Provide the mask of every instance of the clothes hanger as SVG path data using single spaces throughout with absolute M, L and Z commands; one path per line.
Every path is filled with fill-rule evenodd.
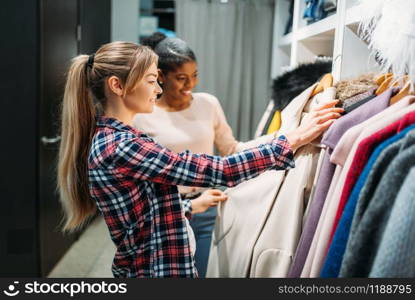
M 400 75 L 402 76 L 394 77 L 396 79 L 390 82 L 389 87 L 401 87 L 405 85 L 408 81 L 409 80 L 409 76 L 407 75 Z
M 413 83 L 411 80 L 407 80 L 404 84 L 404 85 L 396 95 L 391 98 L 389 104 L 392 105 L 399 101 L 400 100 L 404 97 L 408 95 L 413 94 Z
M 377 77 L 375 79 L 376 84 L 379 86 L 383 83 L 386 78 L 393 76 L 393 74 L 391 73 L 384 73 L 386 74 L 381 74 Z
M 333 86 L 333 77 L 330 73 L 326 73 L 322 78 L 314 89 L 311 95 L 312 97 L 323 91 L 328 88 Z
M 391 77 L 387 77 L 381 84 L 377 89 L 375 92 L 375 93 L 377 96 L 381 94 L 388 89 L 393 78 L 393 76 L 389 76 Z

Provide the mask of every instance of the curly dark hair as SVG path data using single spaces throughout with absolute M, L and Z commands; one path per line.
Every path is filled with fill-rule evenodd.
M 196 62 L 196 57 L 192 49 L 188 46 L 186 42 L 178 38 L 170 38 L 163 34 L 164 33 L 156 32 L 150 36 L 142 40 L 142 44 L 149 47 L 153 49 L 155 53 L 159 56 L 158 66 L 164 74 L 174 70 L 179 67 L 183 64 L 189 62 Z

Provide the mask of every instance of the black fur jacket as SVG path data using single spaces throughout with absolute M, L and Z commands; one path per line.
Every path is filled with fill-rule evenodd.
M 290 102 L 292 100 L 302 92 L 320 79 L 325 74 L 331 72 L 332 65 L 331 61 L 318 61 L 314 63 L 301 64 L 294 69 L 283 74 L 273 80 L 272 91 L 272 97 L 275 104 L 275 109 L 282 111 Z

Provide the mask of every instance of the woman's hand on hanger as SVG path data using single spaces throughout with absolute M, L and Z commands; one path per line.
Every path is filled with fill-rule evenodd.
M 215 206 L 216 206 L 221 202 L 225 201 L 229 198 L 228 197 L 223 191 L 215 189 L 211 189 L 204 191 L 199 197 L 191 201 L 192 205 L 192 212 L 193 214 L 197 213 L 201 213 L 205 212 L 208 208 Z
M 334 121 L 341 116 L 341 114 L 344 110 L 341 108 L 334 107 L 338 102 L 338 100 L 333 100 L 322 105 L 312 110 L 310 113 L 298 128 L 290 132 L 285 134 L 286 137 L 291 146 L 293 151 L 304 145 L 308 144 L 317 138 L 326 130 L 327 130 Z

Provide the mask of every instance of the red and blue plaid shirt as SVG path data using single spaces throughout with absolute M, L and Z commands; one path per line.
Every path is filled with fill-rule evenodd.
M 217 156 L 199 155 L 192 154 L 188 151 L 177 154 L 161 146 L 147 135 L 114 119 L 101 117 L 98 121 L 89 156 L 89 176 L 90 192 L 105 220 L 110 232 L 111 237 L 117 248 L 112 267 L 113 275 L 117 277 L 198 277 L 192 254 L 190 249 L 183 204 L 178 192 L 177 185 L 204 187 L 223 186 L 234 186 L 243 181 L 252 178 L 269 169 L 283 169 L 294 167 L 293 154 L 287 141 L 283 136 L 259 147 L 222 158 Z

